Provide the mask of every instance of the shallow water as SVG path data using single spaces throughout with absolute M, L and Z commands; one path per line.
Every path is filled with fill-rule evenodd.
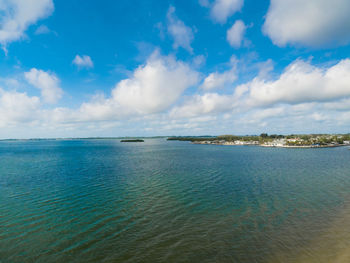
M 320 149 L 284 149 L 246 146 L 195 145 L 185 142 L 168 142 L 163 139 L 146 139 L 144 143 L 121 143 L 117 140 L 0 141 L 0 262 L 195 262 L 350 262 L 350 152 L 347 147 Z

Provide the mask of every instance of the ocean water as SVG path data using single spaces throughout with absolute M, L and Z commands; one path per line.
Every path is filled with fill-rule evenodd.
M 0 141 L 0 263 L 46 262 L 252 262 L 350 262 L 350 150 L 346 147 L 319 149 L 283 149 L 246 146 L 195 145 L 185 142 L 167 141 L 163 139 L 146 139 L 144 143 L 121 143 L 117 140 L 57 140 L 35 141 Z

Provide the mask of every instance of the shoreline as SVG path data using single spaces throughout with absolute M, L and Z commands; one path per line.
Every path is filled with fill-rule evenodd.
M 232 146 L 255 146 L 259 147 L 276 148 L 332 148 L 339 147 L 350 146 L 350 144 L 346 144 L 330 145 L 274 145 L 254 144 L 242 144 L 222 143 L 215 143 L 191 142 L 192 144 L 209 145 L 213 145 Z

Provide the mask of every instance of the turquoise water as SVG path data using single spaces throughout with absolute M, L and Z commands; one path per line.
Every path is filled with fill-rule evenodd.
M 117 140 L 0 141 L 0 262 L 195 262 L 350 262 L 350 150 L 345 147 L 322 149 L 287 149 L 241 146 L 195 145 L 185 142 L 167 141 L 163 139 L 146 139 L 144 143 L 121 143 Z

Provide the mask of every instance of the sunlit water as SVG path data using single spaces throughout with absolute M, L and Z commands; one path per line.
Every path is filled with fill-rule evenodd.
M 168 142 L 164 139 L 146 139 L 144 143 L 121 143 L 117 140 L 25 141 L 0 141 L 0 262 L 182 262 L 350 262 L 350 150 L 346 147 L 323 149 L 285 149 L 244 146 L 195 145 L 185 142 Z

